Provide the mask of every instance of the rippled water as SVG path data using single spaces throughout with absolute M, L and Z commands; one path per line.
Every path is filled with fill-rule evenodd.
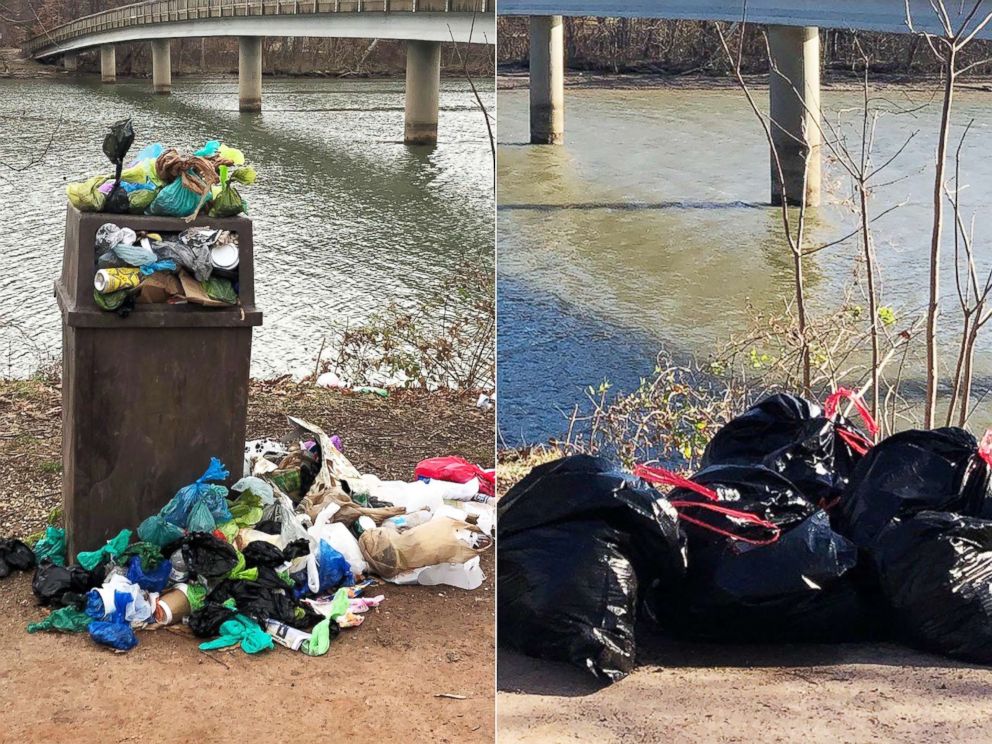
M 258 184 L 243 190 L 255 224 L 256 302 L 265 315 L 263 327 L 256 330 L 252 369 L 255 376 L 310 371 L 325 334 L 330 348 L 334 329 L 361 321 L 390 302 L 416 303 L 442 275 L 455 271 L 466 261 L 493 265 L 493 179 L 491 154 L 482 116 L 465 81 L 442 80 L 438 148 L 413 148 L 402 145 L 404 81 L 265 79 L 262 115 L 238 113 L 235 78 L 176 78 L 171 97 L 152 96 L 148 80 L 124 81 L 105 87 L 93 77 L 79 80 L 0 81 L 0 161 L 16 167 L 30 162 L 44 147 L 60 116 L 62 120 L 45 160 L 20 174 L 0 165 L 0 375 L 29 375 L 44 354 L 59 354 L 60 316 L 51 289 L 61 265 L 66 183 L 108 169 L 100 149 L 106 125 L 125 116 L 133 117 L 139 146 L 154 141 L 191 146 L 216 137 L 243 149 L 261 174 Z M 494 101 L 492 86 L 482 82 L 482 95 L 491 111 Z
M 746 323 L 748 301 L 760 310 L 778 310 L 791 295 L 791 256 L 781 234 L 780 212 L 767 206 L 769 186 L 767 144 L 745 100 L 737 91 L 624 90 L 566 90 L 566 146 L 527 146 L 527 91 L 502 91 L 499 96 L 498 204 L 500 429 L 507 442 L 542 440 L 565 430 L 563 415 L 582 395 L 583 387 L 609 378 L 620 389 L 635 387 L 639 376 L 650 374 L 658 349 L 703 359 Z M 875 223 L 883 301 L 904 318 L 926 305 L 933 158 L 939 104 L 918 111 L 882 116 L 877 129 L 875 162 L 884 163 L 915 130 L 919 132 L 881 178 L 897 182 L 879 189 L 871 207 L 876 215 L 898 202 L 906 204 Z M 992 225 L 987 215 L 992 195 L 992 96 L 968 92 L 957 99 L 956 122 L 975 120 L 964 149 L 967 214 L 976 214 L 976 248 L 986 272 L 992 267 Z M 857 243 L 851 241 L 810 258 L 808 267 L 811 301 L 827 307 L 838 299 L 849 282 Z M 854 229 L 854 214 L 841 202 L 851 192 L 838 165 L 827 159 L 824 178 L 831 196 L 810 224 L 811 241 L 830 241 Z M 850 137 L 859 126 L 860 94 L 827 90 L 823 95 L 824 107 Z M 878 104 L 892 111 L 911 109 L 930 100 L 928 94 L 887 92 Z M 946 345 L 958 342 L 947 334 L 957 305 L 949 257 L 943 281 Z M 987 385 L 992 365 L 992 336 L 985 334 L 977 361 L 980 384 Z M 921 386 L 920 366 L 910 365 L 910 388 Z M 945 254 L 953 251 L 948 228 Z M 975 421 L 992 419 L 984 410 Z

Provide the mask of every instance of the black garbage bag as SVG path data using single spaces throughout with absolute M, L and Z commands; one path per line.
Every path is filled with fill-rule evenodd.
M 945 511 L 983 519 L 992 519 L 992 488 L 989 465 L 980 453 L 976 439 L 964 429 L 949 427 L 929 431 L 911 430 L 898 433 L 877 444 L 857 465 L 839 508 L 834 514 L 836 529 L 862 548 L 869 548 L 882 530 L 896 517 L 905 517 L 926 510 Z
M 235 611 L 217 603 L 207 602 L 204 606 L 191 614 L 188 620 L 188 625 L 195 636 L 202 638 L 214 638 L 219 635 L 219 629 L 222 624 L 236 615 Z
M 90 572 L 78 565 L 68 566 L 58 566 L 45 559 L 37 567 L 32 582 L 32 589 L 40 604 L 44 606 L 52 605 L 57 606 L 79 605 L 81 596 L 91 589 L 102 585 L 106 575 L 106 565 L 99 565 Z
M 309 555 L 311 548 L 309 540 L 305 538 L 299 538 L 288 543 L 283 552 L 284 557 L 286 561 L 291 561 L 303 556 Z
M 203 532 L 194 532 L 186 537 L 182 546 L 182 554 L 183 560 L 192 575 L 204 577 L 208 579 L 219 579 L 227 575 L 238 563 L 237 551 L 234 546 L 222 539 L 212 534 Z
M 537 467 L 503 498 L 499 506 L 498 615 L 500 643 L 532 656 L 569 662 L 608 682 L 620 679 L 634 669 L 636 648 L 634 628 L 639 608 L 645 605 L 655 607 L 664 603 L 685 573 L 685 541 L 672 508 L 661 494 L 618 472 L 607 460 L 582 455 L 569 457 Z
M 761 465 L 785 477 L 810 501 L 827 509 L 834 505 L 843 492 L 855 465 L 871 446 L 871 442 L 852 423 L 837 412 L 837 404 L 842 396 L 849 396 L 863 410 L 858 398 L 843 388 L 829 397 L 823 409 L 800 397 L 788 394 L 769 395 L 722 427 L 707 445 L 701 464 L 703 468 L 713 465 Z M 863 415 L 873 435 L 878 429 L 866 410 Z
M 225 579 L 210 592 L 207 597 L 208 603 L 221 604 L 229 599 L 233 599 L 239 612 L 255 620 L 263 627 L 266 620 L 276 620 L 296 628 L 308 630 L 323 618 L 307 606 L 300 604 L 287 594 L 285 584 L 276 589 L 257 582 L 243 580 Z
M 31 548 L 20 540 L 13 538 L 0 540 L 0 578 L 6 578 L 13 570 L 26 571 L 36 566 L 36 560 L 35 555 Z
M 245 546 L 242 552 L 245 559 L 246 567 L 250 568 L 262 566 L 271 568 L 275 568 L 285 563 L 286 561 L 283 550 L 274 545 L 263 540 L 255 540 Z
M 808 501 L 789 480 L 763 466 L 713 465 L 686 479 L 664 469 L 639 466 L 634 471 L 651 482 L 678 486 L 668 494 L 672 505 L 678 510 L 688 541 L 688 574 L 678 601 L 663 606 L 655 617 L 661 625 L 683 635 L 729 641 L 795 640 L 826 641 L 855 639 L 870 634 L 875 613 L 858 571 L 856 546 L 832 530 L 827 513 Z
M 117 214 L 127 214 L 130 210 L 130 201 L 127 193 L 121 185 L 121 177 L 125 158 L 135 138 L 131 119 L 126 119 L 114 123 L 105 137 L 103 144 L 103 152 L 115 167 L 114 183 L 111 191 L 107 197 L 102 211 Z
M 922 511 L 911 517 L 896 519 L 881 532 L 871 550 L 872 559 L 895 626 L 902 637 L 918 647 L 965 660 L 987 664 L 992 663 L 992 521 L 933 511 Z

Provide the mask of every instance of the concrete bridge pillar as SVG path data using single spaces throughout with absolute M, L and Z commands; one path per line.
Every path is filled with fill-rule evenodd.
M 68 72 L 73 73 L 78 70 L 78 53 L 74 52 L 68 52 L 63 57 L 63 63 L 64 69 Z
M 239 62 L 239 110 L 243 112 L 259 112 L 262 108 L 262 37 L 240 37 Z
M 530 104 L 530 141 L 534 144 L 562 144 L 564 140 L 564 65 L 563 22 L 561 16 L 532 16 L 530 20 L 529 43 L 529 59 L 530 77 L 529 82 Z
M 767 30 L 772 62 L 775 68 L 771 71 L 769 87 L 772 139 L 780 161 L 788 204 L 816 206 L 820 203 L 821 177 L 820 78 L 820 53 L 818 29 L 814 27 L 769 26 Z M 774 205 L 782 205 L 782 189 L 773 157 L 771 164 L 771 200 Z M 805 191 L 803 186 L 805 170 Z
M 167 95 L 171 93 L 171 41 L 167 39 L 156 39 L 151 41 L 152 55 L 152 67 L 153 89 L 155 94 Z
M 114 44 L 106 44 L 101 46 L 101 79 L 103 83 L 111 84 L 116 82 L 116 53 Z
M 439 106 L 441 42 L 409 40 L 407 44 L 404 144 L 435 145 L 437 141 L 437 130 Z

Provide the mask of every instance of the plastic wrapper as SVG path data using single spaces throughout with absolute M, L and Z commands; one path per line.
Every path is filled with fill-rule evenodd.
M 992 664 L 992 521 L 932 511 L 922 511 L 913 516 L 894 520 L 879 535 L 871 553 L 884 596 L 889 604 L 896 631 L 909 642 L 923 649 L 982 664 Z
M 572 663 L 605 681 L 617 681 L 633 669 L 636 651 L 635 620 L 643 603 L 661 606 L 682 581 L 686 567 L 685 540 L 672 507 L 658 491 L 641 487 L 634 479 L 617 472 L 606 459 L 577 455 L 539 466 L 509 491 L 499 506 L 499 548 L 497 559 L 499 642 L 533 656 Z
M 971 434 L 961 428 L 950 427 L 927 431 L 912 430 L 896 433 L 874 447 L 856 467 L 839 509 L 833 514 L 836 528 L 860 547 L 868 548 L 882 530 L 896 517 L 905 517 L 924 510 L 946 511 L 983 519 L 992 518 L 992 488 L 990 484 L 990 466 L 979 452 L 978 443 Z

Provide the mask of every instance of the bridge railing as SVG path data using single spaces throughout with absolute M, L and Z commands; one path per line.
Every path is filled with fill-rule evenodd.
M 314 15 L 344 13 L 399 13 L 432 12 L 486 13 L 492 11 L 495 0 L 154 0 L 150 2 L 139 3 L 82 17 L 53 28 L 27 41 L 23 50 L 31 56 L 46 48 L 90 34 L 152 24 L 233 17 L 287 15 Z

